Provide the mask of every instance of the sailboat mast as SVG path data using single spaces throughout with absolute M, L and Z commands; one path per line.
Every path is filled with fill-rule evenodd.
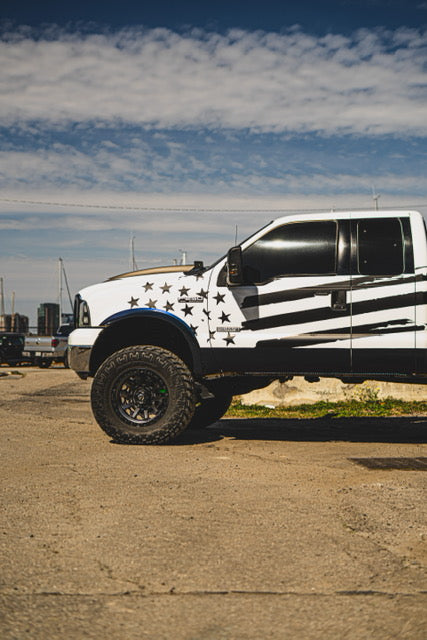
M 4 316 L 5 314 L 4 294 L 4 284 L 3 277 L 0 277 L 0 316 Z
M 58 265 L 58 294 L 59 316 L 59 325 L 63 324 L 62 323 L 62 272 L 63 268 L 62 261 L 63 263 L 62 258 L 59 258 Z
M 130 270 L 133 271 L 139 270 L 135 259 L 135 237 L 132 233 L 130 238 L 129 253 L 129 262 Z

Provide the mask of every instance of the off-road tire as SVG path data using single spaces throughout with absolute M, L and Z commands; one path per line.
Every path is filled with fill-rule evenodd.
M 102 429 L 117 442 L 132 444 L 163 444 L 169 442 L 185 429 L 193 416 L 195 405 L 194 382 L 190 371 L 183 361 L 170 351 L 156 346 L 132 346 L 120 350 L 112 354 L 99 368 L 92 383 L 91 398 L 92 408 L 95 418 Z
M 194 414 L 187 428 L 192 430 L 205 428 L 219 420 L 227 411 L 230 406 L 233 397 L 230 393 L 224 392 L 217 392 L 214 397 L 203 400 L 196 406 Z

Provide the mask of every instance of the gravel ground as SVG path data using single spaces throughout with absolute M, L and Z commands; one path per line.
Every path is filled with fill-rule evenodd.
M 5 640 L 37 639 L 220 640 L 278 639 L 423 640 L 427 637 L 427 520 L 426 509 L 427 415 L 407 418 L 287 420 L 267 419 L 224 419 L 204 431 L 188 432 L 170 446 L 128 446 L 113 444 L 94 422 L 89 403 L 90 382 L 80 381 L 70 370 L 21 368 L 22 375 L 5 375 L 12 370 L 0 367 L 1 479 L 0 572 L 0 636 Z

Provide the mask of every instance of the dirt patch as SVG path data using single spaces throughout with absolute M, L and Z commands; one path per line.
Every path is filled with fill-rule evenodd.
M 427 523 L 425 503 L 427 476 L 423 470 L 403 461 L 426 461 L 427 417 L 299 420 L 261 419 L 224 419 L 206 430 L 185 433 L 169 447 L 114 445 L 95 423 L 90 408 L 90 382 L 79 380 L 71 370 L 25 368 L 25 377 L 6 376 L 0 382 L 1 467 L 0 586 L 0 634 L 7 640 L 25 637 L 34 639 L 79 638 L 214 640 L 317 638 L 363 640 L 367 638 L 424 640 L 427 627 Z

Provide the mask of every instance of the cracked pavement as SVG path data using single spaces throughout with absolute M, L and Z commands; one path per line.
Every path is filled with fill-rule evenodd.
M 422 458 L 427 455 L 427 416 L 394 419 L 332 420 L 223 419 L 207 430 L 184 434 L 171 446 L 128 446 L 112 444 L 92 418 L 89 400 L 90 382 L 80 381 L 73 372 L 60 368 L 45 369 L 21 368 L 25 376 L 0 377 L 1 456 L 0 555 L 0 636 L 5 640 L 79 638 L 211 640 L 287 639 L 400 639 L 423 640 L 427 637 L 427 557 L 426 470 L 364 468 L 352 459 Z

